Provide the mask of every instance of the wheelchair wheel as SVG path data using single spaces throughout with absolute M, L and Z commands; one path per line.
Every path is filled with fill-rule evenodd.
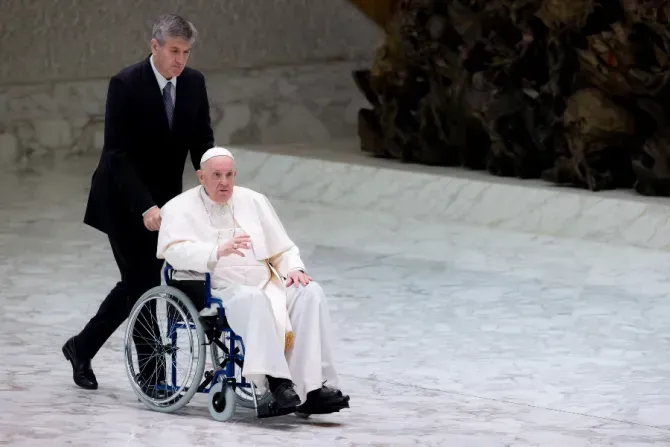
M 235 412 L 236 402 L 236 398 L 235 391 L 226 384 L 222 382 L 218 382 L 212 386 L 208 394 L 208 410 L 213 419 L 220 422 L 225 422 L 231 419 Z
M 197 392 L 201 382 L 206 364 L 206 338 L 197 310 L 189 298 L 181 291 L 172 287 L 163 285 L 151 289 L 141 296 L 131 311 L 125 335 L 126 371 L 132 387 L 138 398 L 149 408 L 159 412 L 170 413 L 178 410 L 188 403 Z
M 234 391 L 238 405 L 244 408 L 250 409 L 254 409 L 253 389 L 250 385 L 246 387 L 238 386 L 242 381 L 242 361 L 236 358 L 234 370 L 237 385 Z M 219 367 L 225 360 L 230 358 L 230 352 L 223 352 L 215 343 L 211 343 L 210 350 L 211 360 L 215 369 Z M 259 407 L 268 402 L 273 398 L 269 390 L 262 392 L 256 388 L 256 398 Z M 229 351 L 231 346 L 230 339 L 230 332 L 224 331 L 221 338 L 222 341 Z M 242 343 L 236 342 L 233 345 L 233 353 L 236 348 L 240 349 L 243 357 L 244 349 Z

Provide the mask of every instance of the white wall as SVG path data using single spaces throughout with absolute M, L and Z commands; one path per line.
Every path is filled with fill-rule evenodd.
M 368 65 L 382 37 L 378 28 L 345 0 L 115 0 L 0 0 L 0 162 L 13 162 L 46 155 L 64 156 L 73 153 L 100 149 L 107 78 L 123 67 L 147 56 L 152 22 L 162 13 L 176 12 L 191 20 L 198 29 L 200 36 L 189 64 L 206 73 L 218 143 L 280 143 L 296 141 L 315 141 L 356 135 L 356 112 L 365 101 L 352 83 L 350 72 L 357 67 Z

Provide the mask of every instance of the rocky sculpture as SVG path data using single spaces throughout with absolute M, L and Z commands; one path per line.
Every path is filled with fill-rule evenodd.
M 359 134 L 362 150 L 380 157 L 394 158 L 407 162 L 484 169 L 495 175 L 534 178 L 596 190 L 633 187 L 641 194 L 670 196 L 670 0 L 400 0 L 396 13 L 387 28 L 387 41 L 379 50 L 370 69 L 354 72 L 354 80 L 372 106 L 359 112 Z

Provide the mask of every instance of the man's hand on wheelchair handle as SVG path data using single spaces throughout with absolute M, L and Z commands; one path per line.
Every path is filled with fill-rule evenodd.
M 152 208 L 144 214 L 143 219 L 144 226 L 150 231 L 158 231 L 160 228 L 161 222 L 160 209 L 156 206 Z
M 299 287 L 299 285 L 307 286 L 311 282 L 312 278 L 300 270 L 291 271 L 287 274 L 286 287 L 290 287 L 292 285 L 295 287 Z
M 249 249 L 251 245 L 250 235 L 239 235 L 241 236 L 236 236 L 231 239 L 220 245 L 217 251 L 217 259 L 222 257 L 231 255 L 232 254 L 236 254 L 242 257 L 245 257 L 244 253 L 237 249 L 245 249 Z

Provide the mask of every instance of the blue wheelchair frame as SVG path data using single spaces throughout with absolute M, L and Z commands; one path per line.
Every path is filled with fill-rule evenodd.
M 224 380 L 229 386 L 245 388 L 251 388 L 255 408 L 258 404 L 254 387 L 242 376 L 239 382 L 235 380 L 235 365 L 241 366 L 245 357 L 236 348 L 236 343 L 240 344 L 244 353 L 244 343 L 241 337 L 235 334 L 228 324 L 222 300 L 211 296 L 211 274 L 205 273 L 205 308 L 218 304 L 216 329 L 220 330 L 222 335 L 227 334 L 230 341 L 228 347 L 218 338 L 209 340 L 206 344 L 215 343 L 227 356 L 222 365 L 214 365 L 215 369 L 213 373 L 205 371 L 205 380 L 199 385 L 198 392 L 208 394 L 223 374 Z M 171 333 L 172 360 L 171 364 L 172 370 L 172 384 L 158 388 L 170 392 L 174 392 L 179 388 L 176 383 L 176 373 L 177 329 L 185 329 L 189 330 L 196 329 L 192 323 L 176 322 L 168 319 L 168 330 L 175 329 Z M 163 272 L 165 283 L 169 285 L 171 281 L 170 274 L 176 270 L 166 262 Z M 211 338 L 205 329 L 207 339 Z M 193 318 L 199 318 L 198 314 Z

